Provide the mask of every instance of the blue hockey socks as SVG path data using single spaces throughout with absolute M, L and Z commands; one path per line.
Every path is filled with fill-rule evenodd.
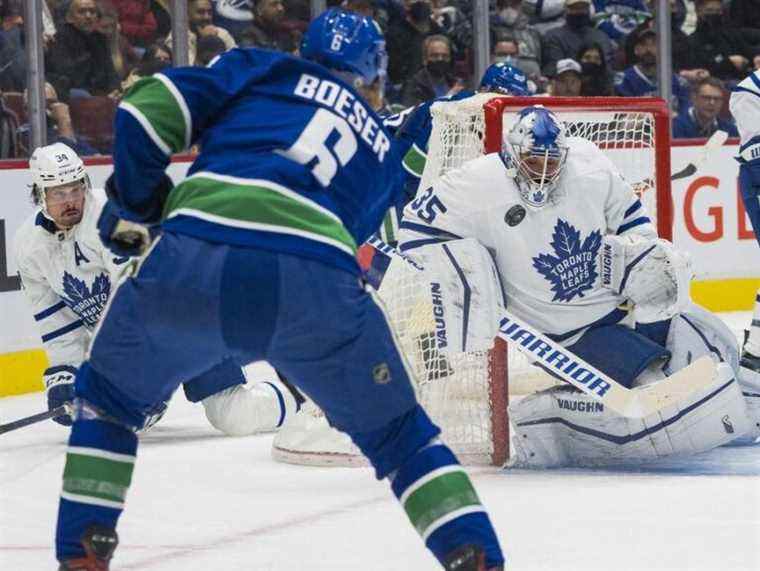
M 95 525 L 114 530 L 124 505 L 125 497 L 130 485 L 137 449 L 137 438 L 132 431 L 122 426 L 101 420 L 87 420 L 77 419 L 72 426 L 63 478 L 63 486 L 59 507 L 56 535 L 56 556 L 59 562 L 84 556 L 86 552 L 81 540 L 88 529 Z
M 375 467 L 378 478 L 389 476 L 394 494 L 399 500 L 413 525 L 429 548 L 442 564 L 454 550 L 467 545 L 478 546 L 485 552 L 487 569 L 503 565 L 504 559 L 494 530 L 486 512 L 468 476 L 450 449 L 435 438 L 440 431 L 430 420 L 421 407 L 417 406 L 409 412 L 394 420 L 386 426 L 371 433 L 351 434 L 352 438 Z

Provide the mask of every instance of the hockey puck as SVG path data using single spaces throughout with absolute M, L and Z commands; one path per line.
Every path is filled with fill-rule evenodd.
M 505 215 L 504 220 L 508 226 L 513 227 L 521 223 L 524 218 L 526 214 L 526 210 L 523 206 L 519 205 L 515 205 L 508 209 Z

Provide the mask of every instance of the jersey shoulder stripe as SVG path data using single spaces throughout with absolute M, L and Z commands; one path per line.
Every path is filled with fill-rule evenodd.
M 353 256 L 358 246 L 337 215 L 300 194 L 281 185 L 263 179 L 247 179 L 203 171 L 191 176 L 173 190 L 165 206 L 164 215 L 167 219 L 179 215 L 194 217 L 225 226 L 298 236 L 327 244 Z
M 132 115 L 158 147 L 166 154 L 180 152 L 190 145 L 191 121 L 187 104 L 179 91 L 169 78 L 160 74 L 151 77 L 142 79 L 135 84 L 122 101 L 120 108 Z

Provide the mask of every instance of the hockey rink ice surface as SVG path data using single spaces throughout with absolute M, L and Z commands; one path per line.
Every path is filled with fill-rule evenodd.
M 297 571 L 304 570 L 399 571 L 440 569 L 409 524 L 385 482 L 377 482 L 368 468 L 309 468 L 276 463 L 270 457 L 271 435 L 229 438 L 209 427 L 201 406 L 188 404 L 180 390 L 163 421 L 142 438 L 133 483 L 119 527 L 121 542 L 111 566 L 112 570 L 199 571 Z M 507 570 L 604 571 L 675 570 L 760 571 L 760 447 L 721 448 L 701 456 L 633 470 L 597 471 L 585 470 L 523 471 L 474 468 L 470 473 L 500 535 L 508 558 Z M 0 571 L 56 570 L 52 547 L 58 497 L 65 454 L 66 430 L 49 421 L 0 436 Z M 38 412 L 44 407 L 41 394 L 0 399 L 0 423 Z M 749 313 L 724 314 L 736 332 L 750 321 Z

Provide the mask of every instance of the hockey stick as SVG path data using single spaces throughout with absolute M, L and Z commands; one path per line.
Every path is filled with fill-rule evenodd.
M 656 383 L 632 390 L 625 387 L 512 314 L 505 309 L 500 317 L 498 335 L 528 357 L 532 363 L 538 363 L 558 377 L 577 388 L 621 415 L 630 418 L 643 418 L 678 404 L 713 384 L 715 373 L 715 366 L 710 357 L 703 357 L 671 376 Z M 368 243 L 384 253 L 402 260 L 419 272 L 422 268 L 391 246 L 374 237 Z
M 683 169 L 676 173 L 671 175 L 671 181 L 677 180 L 690 177 L 703 167 L 706 162 L 714 153 L 718 149 L 724 144 L 728 137 L 728 133 L 719 129 L 707 140 L 701 149 L 700 153 L 694 161 L 686 165 Z
M 59 416 L 65 415 L 69 413 L 69 408 L 65 405 L 63 405 L 54 409 L 19 419 L 9 423 L 0 425 L 0 434 L 12 431 L 45 420 Z

